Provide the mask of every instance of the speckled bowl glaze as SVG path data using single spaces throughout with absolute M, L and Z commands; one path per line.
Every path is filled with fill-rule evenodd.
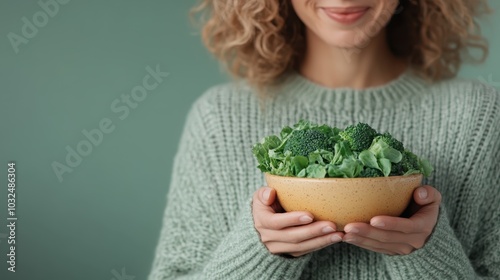
M 406 176 L 397 176 L 370 178 L 324 178 L 320 179 L 312 178 L 286 177 L 273 175 L 266 172 L 265 177 L 268 186 L 276 190 L 279 202 L 286 211 L 308 211 L 313 214 L 316 220 L 326 220 L 334 222 L 337 226 L 337 230 L 341 231 L 346 224 L 353 222 L 369 222 L 372 217 L 380 215 L 398 216 L 402 214 L 412 198 L 413 191 L 422 184 L 423 174 L 418 174 Z

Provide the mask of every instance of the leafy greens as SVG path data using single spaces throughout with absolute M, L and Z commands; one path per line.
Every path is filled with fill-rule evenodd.
M 318 178 L 335 177 L 349 178 L 410 175 L 420 173 L 427 177 L 434 170 L 428 161 L 418 158 L 415 154 L 404 148 L 403 144 L 388 133 L 380 134 L 368 125 L 363 123 L 359 123 L 348 127 L 344 130 L 326 125 L 318 125 L 305 120 L 301 120 L 292 127 L 287 126 L 282 129 L 279 136 L 273 135 L 265 137 L 261 142 L 254 145 L 252 151 L 258 162 L 258 168 L 263 172 L 281 176 Z

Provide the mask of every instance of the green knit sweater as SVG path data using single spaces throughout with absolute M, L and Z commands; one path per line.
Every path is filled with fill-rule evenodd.
M 454 79 L 429 85 L 408 71 L 384 86 L 358 90 L 345 88 L 331 89 L 320 86 L 295 73 L 288 75 L 279 93 L 266 103 L 264 111 L 259 110 L 258 100 L 251 88 L 243 84 L 230 83 L 211 88 L 194 103 L 189 113 L 175 159 L 162 229 L 149 279 L 422 279 L 500 279 L 500 92 L 481 83 Z M 342 242 L 298 258 L 288 258 L 271 254 L 261 242 L 254 226 L 251 211 L 251 198 L 255 190 L 265 185 L 263 174 L 256 168 L 257 163 L 252 154 L 251 147 L 265 136 L 279 133 L 282 127 L 294 124 L 301 118 L 338 127 L 345 127 L 356 122 L 366 122 L 379 131 L 389 131 L 415 153 L 427 159 L 433 164 L 436 172 L 424 182 L 437 188 L 443 195 L 438 221 L 432 234 L 424 247 L 408 255 L 392 256 L 370 251 Z

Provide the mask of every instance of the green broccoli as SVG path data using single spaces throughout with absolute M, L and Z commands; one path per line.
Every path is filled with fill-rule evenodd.
M 369 148 L 372 143 L 373 139 L 378 135 L 377 131 L 375 130 L 367 124 L 363 123 L 357 123 L 359 124 L 349 126 L 343 131 L 339 133 L 340 137 L 345 141 L 349 143 L 350 146 L 353 151 L 360 152 Z
M 359 177 L 382 177 L 385 175 L 379 170 L 374 168 L 366 167 L 360 172 Z
M 427 178 L 433 170 L 429 161 L 420 158 L 405 148 L 403 144 L 389 133 L 380 134 L 367 124 L 361 123 L 349 126 L 344 130 L 324 124 L 320 125 L 312 123 L 306 120 L 301 120 L 292 127 L 286 125 L 278 136 L 274 135 L 265 137 L 261 142 L 254 145 L 252 151 L 257 160 L 259 169 L 263 172 L 281 176 L 292 176 L 314 178 L 337 177 L 351 178 L 360 177 L 367 177 L 398 176 L 416 174 L 421 174 Z
M 311 129 L 297 130 L 293 131 L 291 136 L 287 141 L 284 147 L 284 151 L 291 151 L 294 156 L 307 156 L 311 153 L 319 149 L 326 150 L 333 150 L 332 142 L 330 136 L 322 130 L 318 129 L 310 128 Z
M 402 152 L 406 149 L 404 149 L 404 145 L 398 140 L 393 137 L 390 133 L 387 132 L 379 136 L 384 141 L 391 147 L 401 152 Z
M 407 150 L 404 150 L 402 154 L 402 158 L 400 162 L 392 165 L 391 168 L 391 176 L 398 176 L 403 175 L 407 173 L 420 173 L 420 166 L 418 157 L 414 154 Z

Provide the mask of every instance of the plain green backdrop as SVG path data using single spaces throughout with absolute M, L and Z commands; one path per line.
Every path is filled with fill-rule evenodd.
M 49 7 L 51 15 L 36 1 L 1 0 L 0 5 L 0 145 L 0 279 L 113 279 L 118 280 L 145 279 L 150 269 L 158 237 L 169 184 L 173 158 L 188 109 L 193 101 L 209 87 L 226 80 L 218 65 L 203 48 L 196 30 L 190 26 L 187 15 L 189 9 L 196 1 L 134 0 L 59 0 L 58 8 Z M 500 24 L 500 16 L 496 15 L 483 22 L 483 29 L 491 44 L 490 58 L 484 65 L 465 67 L 460 75 L 500 86 L 500 41 L 497 28 Z M 16 161 L 17 184 L 16 273 L 7 272 L 7 174 L 8 161 Z M 160 84 L 142 96 L 142 101 L 129 105 L 121 98 L 142 86 L 148 67 L 169 73 Z M 112 132 L 103 134 L 102 140 L 89 151 L 85 146 L 83 130 L 92 131 L 106 118 L 114 128 Z M 54 162 L 66 165 L 67 151 L 78 148 L 89 154 L 78 161 L 71 157 L 74 166 L 59 179 L 53 169 Z M 500 9 L 497 1 L 494 7 Z

